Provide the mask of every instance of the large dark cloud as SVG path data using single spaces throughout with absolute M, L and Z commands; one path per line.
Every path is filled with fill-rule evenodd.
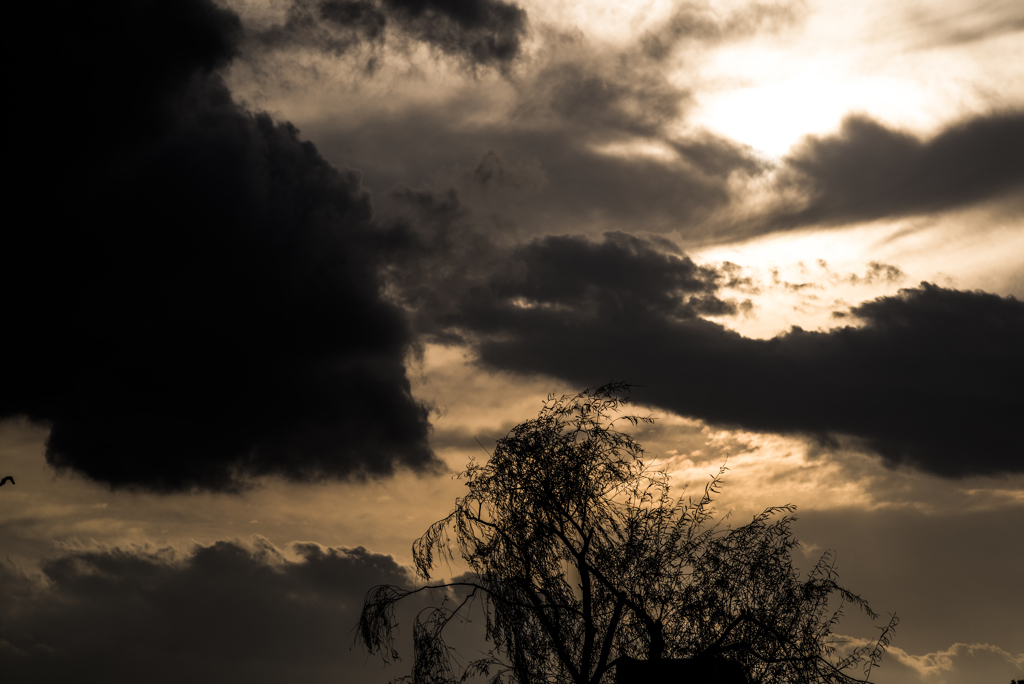
M 336 170 L 290 125 L 237 106 L 216 71 L 234 57 L 241 34 L 236 16 L 203 0 L 124 2 L 94 8 L 74 3 L 26 25 L 47 26 L 50 63 L 62 65 L 56 73 L 18 73 L 32 128 L 13 142 L 12 165 L 20 169 L 12 193 L 24 210 L 5 232 L 2 290 L 5 298 L 5 373 L 0 395 L 0 416 L 22 414 L 53 425 L 46 456 L 50 463 L 116 486 L 136 486 L 160 490 L 237 488 L 248 475 L 277 474 L 300 480 L 391 472 L 398 464 L 424 470 L 438 464 L 429 448 L 426 410 L 412 399 L 403 361 L 413 339 L 402 312 L 382 299 L 370 198 L 356 173 Z
M 269 542 L 257 540 L 254 546 L 226 540 L 182 554 L 168 549 L 162 551 L 120 550 L 72 552 L 43 562 L 41 583 L 6 565 L 0 565 L 0 668 L 6 681 L 19 682 L 217 682 L 387 682 L 406 668 L 385 669 L 358 647 L 352 648 L 354 631 L 365 592 L 373 585 L 384 583 L 411 586 L 413 577 L 390 557 L 365 550 L 326 548 L 311 543 L 295 544 L 298 560 L 287 560 Z M 424 601 L 413 600 L 398 615 L 405 625 Z M 405 656 L 411 652 L 410 631 L 402 631 L 400 647 Z
M 383 44 L 392 32 L 398 37 L 424 42 L 446 54 L 464 59 L 475 65 L 506 65 L 519 56 L 527 25 L 527 13 L 517 5 L 499 0 L 295 0 L 287 9 L 283 22 L 266 27 L 252 34 L 256 43 L 265 47 L 311 47 L 341 55 L 357 45 Z
M 637 400 L 717 424 L 771 432 L 853 436 L 894 464 L 904 463 L 945 476 L 1022 471 L 1019 387 L 1024 379 L 1024 303 L 982 292 L 963 292 L 926 284 L 852 308 L 861 325 L 817 333 L 796 328 L 771 340 L 748 339 L 698 315 L 736 311 L 735 303 L 723 302 L 715 296 L 716 279 L 683 258 L 660 255 L 649 245 L 618 238 L 586 246 L 578 239 L 547 238 L 514 250 L 508 270 L 466 289 L 458 311 L 443 318 L 444 324 L 478 341 L 481 363 L 500 369 L 551 375 L 585 387 L 621 378 L 644 385 Z
M 796 189 L 807 196 L 807 206 L 777 216 L 777 223 L 785 225 L 842 224 L 886 217 L 928 213 L 967 205 L 1021 190 L 1024 185 L 1024 112 L 1011 112 L 973 118 L 948 128 L 926 140 L 884 126 L 864 116 L 846 118 L 839 133 L 833 136 L 809 138 L 784 161 L 783 184 Z

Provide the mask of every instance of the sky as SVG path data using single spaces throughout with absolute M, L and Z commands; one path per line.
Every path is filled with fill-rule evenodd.
M 738 521 L 772 505 L 795 504 L 801 568 L 833 549 L 842 582 L 901 624 L 875 681 L 881 684 L 963 684 L 1024 676 L 1024 429 L 1024 191 L 1024 4 L 1011 0 L 719 2 L 536 0 L 118 0 L 15 8 L 9 18 L 31 45 L 11 66 L 8 159 L 14 170 L 0 279 L 5 294 L 0 426 L 0 498 L 0 660 L 6 682 L 384 682 L 408 673 L 412 655 L 388 667 L 353 644 L 353 630 L 366 589 L 381 582 L 412 586 L 411 545 L 463 492 L 455 473 L 540 409 L 544 399 L 615 381 L 630 382 L 635 410 L 656 419 L 632 432 L 680 492 L 699 491 L 723 463 L 729 470 L 715 510 Z M 878 634 L 873 623 L 850 614 L 837 630 L 854 644 Z M 455 639 L 467 649 L 479 647 L 476 623 Z M 407 626 L 420 603 L 398 614 Z

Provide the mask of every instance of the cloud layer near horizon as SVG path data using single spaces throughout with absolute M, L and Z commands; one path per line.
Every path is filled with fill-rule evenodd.
M 69 552 L 42 563 L 43 583 L 5 565 L 0 566 L 0 667 L 9 681 L 152 682 L 335 682 L 340 672 L 360 668 L 371 657 L 353 644 L 353 633 L 366 589 L 377 583 L 410 586 L 413 577 L 390 557 L 360 549 L 325 548 L 311 542 L 291 545 L 299 559 L 288 561 L 276 547 L 258 538 L 253 545 L 226 540 L 182 554 L 171 550 L 118 549 Z M 360 681 L 386 681 L 396 674 L 380 668 L 378 677 L 367 676 Z M 425 605 L 413 598 L 408 609 Z M 400 642 L 408 655 L 409 643 Z M 412 618 L 403 609 L 402 620 Z
M 61 551 L 42 562 L 39 577 L 0 562 L 0 668 L 11 681 L 139 682 L 211 684 L 240 678 L 255 684 L 296 680 L 314 683 L 336 682 L 340 675 L 361 684 L 383 684 L 410 671 L 408 658 L 387 667 L 353 643 L 353 633 L 367 588 L 377 584 L 416 585 L 410 571 L 387 556 L 360 548 L 335 548 L 299 541 L 282 550 L 259 536 L 250 543 L 228 539 L 182 551 L 171 549 L 120 548 Z M 845 510 L 805 515 L 798 526 L 800 539 L 813 543 L 807 561 L 817 558 L 816 546 L 842 539 L 844 548 L 861 551 L 853 556 L 839 552 L 841 576 L 882 611 L 895 610 L 914 633 L 897 632 L 897 643 L 873 677 L 880 682 L 971 682 L 978 672 L 1009 675 L 1024 659 L 1011 645 L 1019 629 L 1011 614 L 998 609 L 1013 590 L 1012 571 L 1020 553 L 1006 552 L 1000 536 L 1012 535 L 1019 513 L 983 513 L 951 518 L 910 513 L 893 521 L 891 513 Z M 482 619 L 453 632 L 449 642 L 464 654 L 481 645 Z M 440 601 L 441 597 L 414 596 L 397 610 L 399 626 L 408 626 L 419 609 Z M 948 613 L 963 621 L 962 644 L 949 645 L 940 619 Z M 965 574 L 985 580 L 951 597 L 945 589 Z M 399 654 L 408 657 L 412 640 L 409 629 L 399 631 Z M 1000 617 L 989 622 L 974 620 L 979 602 Z M 841 627 L 858 631 L 873 639 L 874 629 L 846 619 Z M 995 529 L 996 537 L 977 535 L 978 528 Z M 928 566 L 934 556 L 944 560 L 939 570 Z

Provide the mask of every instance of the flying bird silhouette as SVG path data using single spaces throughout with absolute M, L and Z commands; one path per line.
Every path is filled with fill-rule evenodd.
M 16 484 L 12 476 L 6 476 L 1 479 L 0 480 L 0 486 L 4 485 L 5 484 L 10 480 L 11 484 Z

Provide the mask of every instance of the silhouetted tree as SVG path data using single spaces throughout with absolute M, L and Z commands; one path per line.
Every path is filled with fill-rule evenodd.
M 431 526 L 412 548 L 417 572 L 428 583 L 437 561 L 460 558 L 471 570 L 462 580 L 410 589 L 381 584 L 367 592 L 356 638 L 387 661 L 394 660 L 395 604 L 419 592 L 441 592 L 460 598 L 419 614 L 413 627 L 415 684 L 446 684 L 479 675 L 517 684 L 593 684 L 612 682 L 617 659 L 726 658 L 740 664 L 752 682 L 860 682 L 851 672 L 870 674 L 889 642 L 896 620 L 894 615 L 874 645 L 839 656 L 832 631 L 845 603 L 876 617 L 864 600 L 839 585 L 831 554 L 826 553 L 803 580 L 792 565 L 792 505 L 770 508 L 738 528 L 712 522 L 710 503 L 722 483 L 723 468 L 698 499 L 670 498 L 667 472 L 647 466 L 641 445 L 615 428 L 616 421 L 651 422 L 651 418 L 619 415 L 630 387 L 619 382 L 572 397 L 550 398 L 537 418 L 521 424 L 500 440 L 485 465 L 472 461 L 461 475 L 469 490 L 447 517 Z M 444 640 L 445 627 L 468 611 L 480 599 L 486 615 L 485 636 L 494 648 L 460 667 Z

